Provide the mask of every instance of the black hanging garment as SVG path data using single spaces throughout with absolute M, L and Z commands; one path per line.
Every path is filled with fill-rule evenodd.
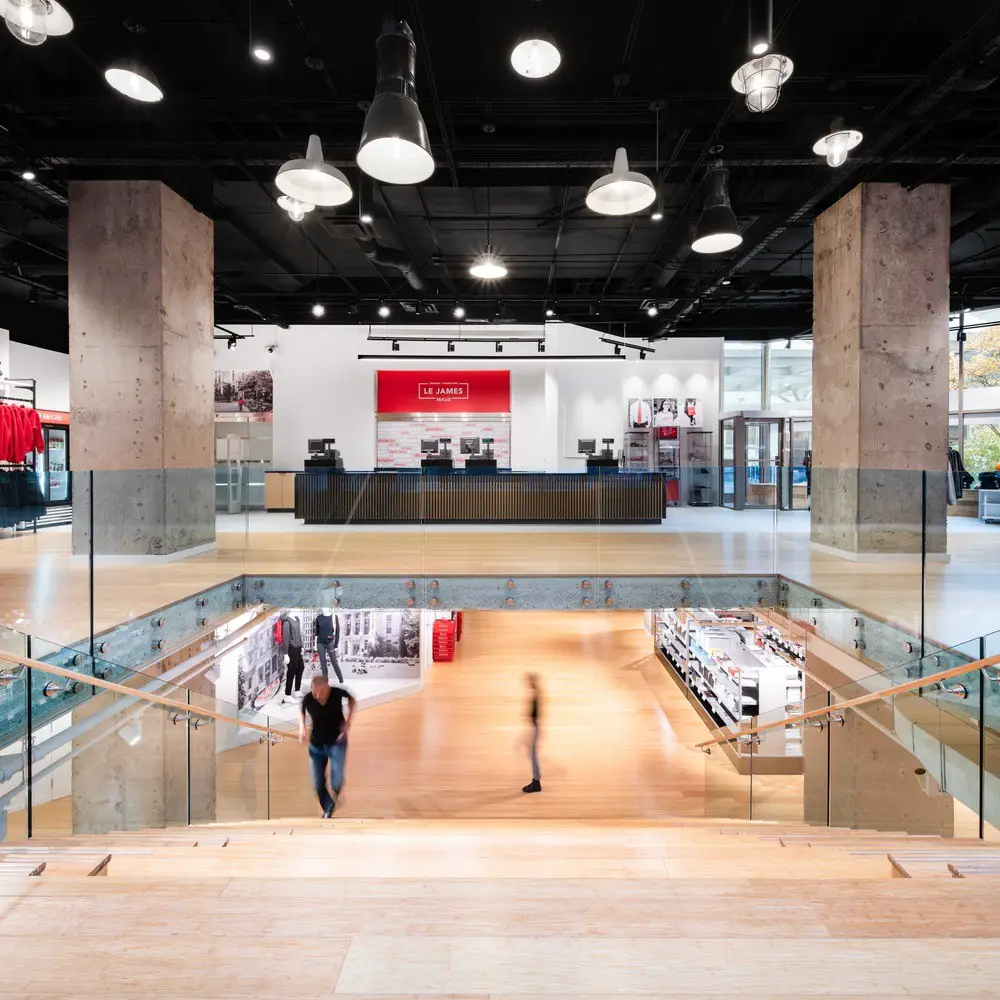
M 24 522 L 32 521 L 42 516 L 45 511 L 45 501 L 34 470 L 0 469 L 0 528 L 10 528 Z

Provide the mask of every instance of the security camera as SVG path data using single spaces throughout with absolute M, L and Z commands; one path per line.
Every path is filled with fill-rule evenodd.
M 274 354 L 277 349 L 277 345 L 269 345 L 266 349 L 268 354 Z

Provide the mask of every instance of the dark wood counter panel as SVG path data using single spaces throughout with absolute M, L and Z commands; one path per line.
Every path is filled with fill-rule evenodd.
M 665 483 L 658 473 L 574 473 L 442 472 L 426 474 L 398 472 L 361 473 L 313 471 L 295 476 L 295 516 L 309 524 L 449 523 L 462 522 L 497 523 L 607 523 L 630 524 L 659 523 L 665 514 Z

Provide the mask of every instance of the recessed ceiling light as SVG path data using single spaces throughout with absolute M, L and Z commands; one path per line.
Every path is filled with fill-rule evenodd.
M 311 311 L 313 316 L 317 318 L 320 318 L 324 316 L 326 311 L 325 306 L 321 303 L 315 303 L 312 307 Z
M 656 199 L 656 191 L 650 179 L 641 173 L 630 171 L 625 148 L 618 148 L 616 152 L 612 172 L 603 176 L 593 183 L 586 197 L 586 206 L 597 214 L 613 216 L 629 215 L 643 210 L 651 205 Z
M 553 309 L 549 308 L 544 311 L 546 312 L 545 313 L 546 317 L 550 318 L 554 316 L 555 314 Z
M 280 167 L 275 178 L 275 184 L 280 191 L 302 202 L 327 207 L 334 207 L 347 203 L 354 195 L 347 178 L 340 170 L 325 162 L 320 137 L 314 134 L 309 137 L 305 159 L 291 159 Z
M 389 317 L 391 313 L 391 309 L 388 305 L 383 303 L 379 306 L 378 313 L 380 317 L 384 319 Z
M 270 64 L 273 60 L 273 54 L 269 47 L 263 44 L 255 44 L 252 49 L 252 55 L 255 60 L 263 64 Z
M 731 280 L 729 279 L 723 279 L 721 283 L 723 286 L 727 286 L 731 284 Z
M 663 212 L 658 208 L 651 214 L 651 220 L 655 222 L 660 222 L 663 218 Z
M 455 306 L 453 313 L 454 318 L 459 320 L 464 319 L 466 315 L 466 311 L 464 307 L 460 304 Z
M 547 31 L 533 31 L 519 37 L 510 57 L 511 65 L 518 74 L 528 79 L 539 79 L 551 75 L 560 67 L 561 55 L 554 39 Z
M 367 225 L 371 225 L 374 221 L 373 217 L 370 213 L 366 212 L 361 214 L 359 220 L 362 224 Z
M 657 305 L 650 305 L 647 309 L 647 315 L 651 318 L 657 316 L 659 311 Z
M 128 98 L 144 103 L 156 103 L 163 99 L 164 94 L 153 72 L 138 60 L 132 59 L 120 59 L 113 62 L 105 71 L 104 75 L 107 82 L 111 87 Z
M 36 179 L 36 174 L 34 170 L 29 168 L 24 170 L 21 174 L 22 179 L 26 181 L 31 182 Z

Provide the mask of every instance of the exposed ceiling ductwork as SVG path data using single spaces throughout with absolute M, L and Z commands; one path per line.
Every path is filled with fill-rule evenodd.
M 425 284 L 415 264 L 407 254 L 400 250 L 382 245 L 373 239 L 358 239 L 357 244 L 366 257 L 373 263 L 381 267 L 390 267 L 398 270 L 412 288 L 417 291 L 425 291 Z

